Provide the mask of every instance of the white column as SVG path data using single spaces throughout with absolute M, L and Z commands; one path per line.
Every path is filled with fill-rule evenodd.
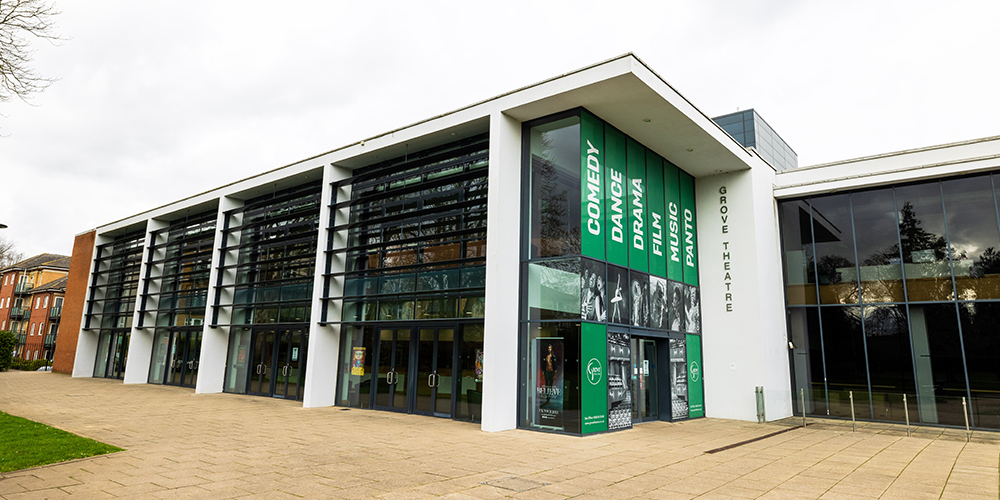
M 230 285 L 235 283 L 235 270 L 224 272 L 220 269 L 223 243 L 231 248 L 238 243 L 238 237 L 230 235 L 230 241 L 224 241 L 225 212 L 242 206 L 244 201 L 224 196 L 219 201 L 214 245 L 207 296 L 198 374 L 195 393 L 219 393 L 223 391 L 229 336 L 229 327 L 213 327 L 213 314 L 220 273 L 222 273 L 222 285 Z M 233 288 L 223 288 L 219 306 L 232 304 L 233 296 Z M 221 310 L 217 321 L 221 324 L 230 323 L 229 312 Z M 226 254 L 225 263 L 231 264 L 236 262 L 237 254 L 233 250 Z
M 98 330 L 101 324 L 92 324 L 90 329 L 86 331 L 87 323 L 87 313 L 91 306 L 92 300 L 98 300 L 103 298 L 103 289 L 100 289 L 100 296 L 92 296 L 95 287 L 94 276 L 99 270 L 96 265 L 97 259 L 97 248 L 101 245 L 111 242 L 111 238 L 99 234 L 95 235 L 94 246 L 91 253 L 90 271 L 87 277 L 88 281 L 86 295 L 81 322 L 81 330 L 78 337 L 72 375 L 74 377 L 93 377 L 99 338 Z M 95 285 L 99 286 L 105 284 L 107 280 L 106 276 Z
M 348 169 L 331 165 L 324 168 L 319 229 L 316 253 L 316 264 L 314 274 L 313 293 L 306 364 L 306 374 L 304 387 L 303 406 L 307 408 L 314 407 L 331 406 L 335 404 L 339 361 L 340 335 L 340 325 L 323 324 L 323 301 L 327 256 L 327 248 L 337 249 L 347 247 L 347 230 L 342 230 L 333 235 L 329 228 L 332 214 L 337 225 L 346 223 L 350 210 L 344 209 L 332 213 L 330 204 L 333 192 L 331 183 L 350 177 L 351 173 Z M 341 301 L 337 299 L 327 306 L 327 321 L 340 321 Z M 338 253 L 330 261 L 330 273 L 343 272 L 346 256 Z M 343 276 L 331 280 L 329 297 L 341 296 L 343 289 Z M 341 202 L 350 199 L 350 185 L 338 190 L 335 202 Z
M 147 289 L 147 281 L 159 277 L 162 273 L 162 264 L 154 265 L 160 269 L 148 270 L 148 261 L 155 259 L 161 259 L 165 253 L 161 251 L 161 256 L 152 255 L 153 238 L 151 232 L 170 226 L 168 222 L 154 219 L 149 219 L 147 223 L 144 239 L 143 256 L 140 266 L 132 324 L 133 328 L 130 337 L 128 348 L 128 361 L 125 366 L 124 383 L 128 384 L 141 383 L 147 383 L 153 345 L 153 335 L 155 324 L 155 315 L 150 314 L 143 318 L 143 327 L 139 327 L 139 322 L 142 317 L 142 295 Z M 150 292 L 158 291 L 153 288 Z M 153 304 L 155 306 L 155 298 Z
M 521 122 L 495 110 L 490 116 L 490 133 L 487 234 L 484 346 L 482 429 L 489 432 L 513 429 L 517 424 L 519 292 L 519 265 L 521 170 Z
M 791 398 L 783 282 L 776 210 L 773 194 L 774 171 L 761 163 L 752 169 L 700 178 L 696 182 L 700 278 L 702 305 L 703 372 L 706 416 L 756 421 L 755 386 L 764 386 L 766 415 L 769 420 L 791 416 Z

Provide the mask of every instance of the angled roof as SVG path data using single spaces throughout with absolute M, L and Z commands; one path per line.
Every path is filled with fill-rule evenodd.
M 70 256 L 44 253 L 21 261 L 1 269 L 0 272 L 4 272 L 10 270 L 30 270 L 40 268 L 44 268 L 64 270 L 68 271 L 70 264 Z
M 55 292 L 65 292 L 68 276 L 63 276 L 51 282 L 41 285 L 30 290 L 30 293 Z

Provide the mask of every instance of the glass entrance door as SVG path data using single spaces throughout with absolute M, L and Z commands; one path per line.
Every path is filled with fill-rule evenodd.
M 454 352 L 455 332 L 454 328 L 420 329 L 417 350 L 416 375 L 414 381 L 416 385 L 414 413 L 450 417 L 452 413 Z
M 198 331 L 172 331 L 165 335 L 169 347 L 167 355 L 164 380 L 164 384 L 186 387 L 195 387 L 197 380 L 197 375 L 199 363 L 202 332 Z
M 128 332 L 107 332 L 101 334 L 99 338 L 98 350 L 95 365 L 94 377 L 99 377 L 123 379 L 127 358 L 127 353 L 130 337 Z
M 251 364 L 247 394 L 292 399 L 301 399 L 304 373 L 307 336 L 304 328 L 279 329 L 269 328 L 254 330 L 251 342 Z
M 632 366 L 632 422 L 641 422 L 659 419 L 658 391 L 657 370 L 657 341 L 653 339 L 646 339 L 634 337 L 631 340 Z
M 262 330 L 253 331 L 253 337 L 251 341 L 251 369 L 249 375 L 250 379 L 247 393 L 253 395 L 268 396 L 272 395 L 272 388 L 274 365 L 274 355 L 276 331 L 272 329 Z
M 408 399 L 410 376 L 409 378 L 411 329 L 380 329 L 379 336 L 376 371 L 378 375 L 377 388 L 374 405 L 376 409 L 390 410 L 407 412 L 410 408 Z

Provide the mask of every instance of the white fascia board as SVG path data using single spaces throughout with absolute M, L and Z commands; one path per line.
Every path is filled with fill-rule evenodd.
M 776 176 L 774 194 L 775 198 L 786 198 L 914 181 L 973 173 L 1000 168 L 1000 136 L 977 140 L 905 151 L 779 172 Z
M 696 177 L 765 166 L 706 116 L 634 55 L 628 54 L 504 94 L 494 98 L 257 175 L 98 227 L 98 233 L 106 233 L 141 223 L 151 218 L 169 218 L 201 205 L 207 209 L 221 197 L 250 198 L 260 189 L 279 189 L 301 183 L 305 176 L 314 173 L 319 177 L 327 165 L 355 169 L 453 140 L 488 132 L 491 112 L 499 111 L 522 122 L 576 107 L 586 108 Z

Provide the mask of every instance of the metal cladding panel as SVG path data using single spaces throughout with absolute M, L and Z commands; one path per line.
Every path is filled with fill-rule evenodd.
M 628 266 L 628 211 L 626 165 L 626 136 L 621 132 L 611 127 L 606 127 L 605 134 L 605 167 L 606 187 L 605 194 L 606 252 L 608 262 L 621 266 Z
M 629 217 L 628 235 L 629 249 L 629 268 L 648 273 L 647 217 L 645 208 L 646 202 L 646 169 L 645 160 L 646 148 L 630 137 L 627 142 L 628 205 Z
M 667 277 L 667 267 L 664 240 L 665 209 L 663 159 L 648 149 L 646 155 L 647 198 L 649 257 L 649 273 L 662 277 Z
M 580 161 L 581 175 L 581 241 L 583 255 L 600 259 L 605 259 L 605 221 L 601 219 L 605 190 L 602 181 L 604 177 L 604 122 L 584 110 L 581 115 Z
M 669 162 L 664 161 L 664 192 L 667 221 L 665 225 L 666 229 L 666 247 L 667 277 L 678 282 L 683 281 L 682 234 L 683 225 L 680 190 L 680 169 Z
M 685 172 L 680 172 L 682 223 L 683 228 L 682 235 L 683 257 L 683 282 L 689 285 L 698 286 L 698 268 L 696 226 L 696 208 L 694 194 L 694 178 Z

